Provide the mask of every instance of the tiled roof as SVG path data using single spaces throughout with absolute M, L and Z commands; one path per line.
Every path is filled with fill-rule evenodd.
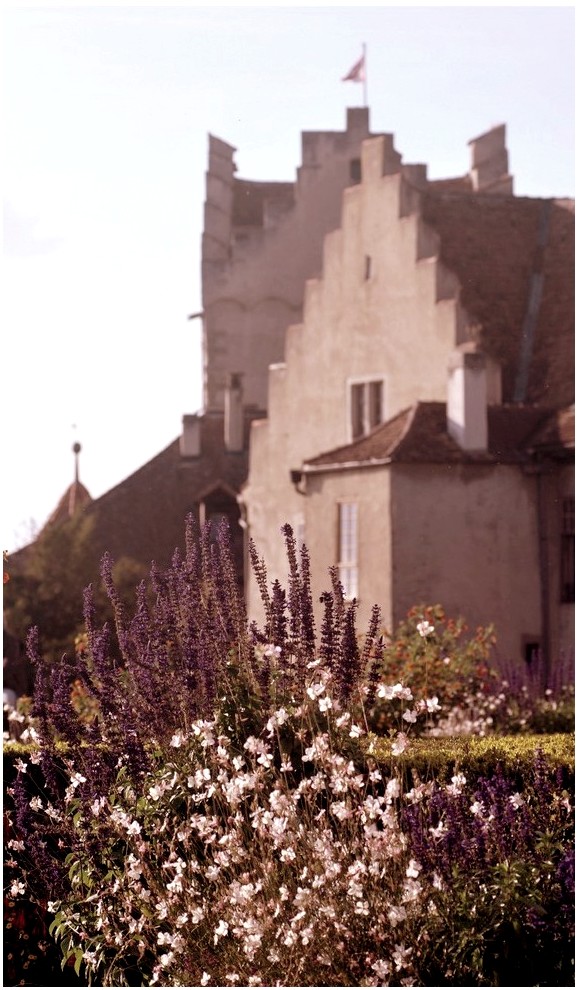
M 221 486 L 228 492 L 238 493 L 247 476 L 248 466 L 248 437 L 251 419 L 258 413 L 247 409 L 245 424 L 245 451 L 229 453 L 224 446 L 224 422 L 222 413 L 206 413 L 201 418 L 201 455 L 196 458 L 182 458 L 180 450 L 180 439 L 176 440 L 123 481 L 100 497 L 84 504 L 82 516 L 90 525 L 90 538 L 84 550 L 91 556 L 90 565 L 96 579 L 99 573 L 100 562 L 105 552 L 109 552 L 115 561 L 127 556 L 148 568 L 153 560 L 161 567 L 168 565 L 176 548 L 184 545 L 185 519 L 212 490 Z M 11 562 L 23 568 L 33 543 L 11 555 Z M 59 504 L 66 504 L 70 488 Z M 57 521 L 64 522 L 69 516 L 65 515 Z M 52 518 L 56 521 L 57 509 Z
M 537 279 L 543 279 L 540 303 L 535 324 L 528 368 L 528 387 L 521 401 L 559 406 L 569 405 L 574 399 L 574 213 L 571 201 L 553 201 L 505 196 L 484 196 L 440 191 L 433 183 L 423 196 L 423 217 L 440 234 L 440 258 L 458 277 L 461 287 L 461 302 L 477 325 L 479 339 L 484 349 L 502 364 L 503 401 L 513 402 L 522 353 L 522 334 Z M 540 235 L 545 239 L 545 246 L 540 247 Z
M 90 494 L 84 485 L 80 481 L 75 480 L 64 493 L 54 511 L 47 521 L 46 526 L 60 524 L 71 518 L 78 510 L 92 501 Z
M 574 405 L 565 409 L 558 410 L 543 423 L 527 441 L 528 447 L 537 452 L 548 451 L 553 449 L 560 450 L 573 450 L 575 445 L 575 416 Z
M 324 453 L 307 461 L 304 466 L 305 473 L 338 468 L 368 466 L 392 462 L 401 463 L 450 463 L 457 462 L 516 463 L 528 460 L 540 436 L 549 437 L 555 446 L 557 436 L 563 435 L 555 424 L 563 424 L 563 434 L 567 438 L 573 430 L 573 413 L 556 411 L 537 406 L 489 406 L 488 411 L 488 452 L 465 452 L 447 432 L 446 405 L 440 402 L 419 402 L 355 442 Z
M 180 442 L 176 440 L 133 474 L 91 504 L 86 514 L 94 521 L 91 542 L 99 559 L 106 550 L 115 558 L 122 556 L 132 557 L 148 566 L 153 559 L 161 566 L 168 564 L 176 547 L 183 545 L 185 517 L 217 484 L 235 493 L 239 491 L 247 476 L 248 466 L 247 444 L 244 452 L 229 453 L 225 448 L 223 414 L 207 413 L 201 417 L 201 455 L 197 458 L 182 458 L 180 451 Z M 248 436 L 250 419 L 247 415 L 246 430 Z

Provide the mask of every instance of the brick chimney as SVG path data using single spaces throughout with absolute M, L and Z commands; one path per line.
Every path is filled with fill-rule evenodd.
M 468 342 L 460 346 L 451 354 L 448 366 L 447 422 L 448 433 L 452 436 L 463 450 L 474 452 L 486 451 L 488 443 L 487 409 L 488 399 L 488 388 L 486 370 L 486 358 L 474 342 Z
M 199 457 L 201 450 L 201 427 L 200 416 L 197 414 L 185 414 L 182 419 L 183 428 L 180 440 L 180 452 L 182 457 L 187 458 Z
M 225 390 L 224 423 L 224 438 L 226 450 L 230 452 L 239 452 L 244 450 L 244 421 L 242 379 L 241 373 L 230 373 Z

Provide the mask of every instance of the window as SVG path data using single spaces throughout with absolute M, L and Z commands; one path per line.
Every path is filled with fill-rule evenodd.
M 563 498 L 562 506 L 561 549 L 561 603 L 574 603 L 575 599 L 574 554 L 574 497 Z
M 375 379 L 366 381 L 350 383 L 350 427 L 352 441 L 370 432 L 384 420 L 384 405 L 383 401 L 384 383 L 382 379 Z
M 361 158 L 351 159 L 349 164 L 350 166 L 350 178 L 353 183 L 357 183 L 361 182 L 362 175 L 361 168 Z
M 524 657 L 525 663 L 529 666 L 536 667 L 540 659 L 540 643 L 537 641 L 524 640 L 523 645 Z
M 345 599 L 357 598 L 358 593 L 358 507 L 356 503 L 348 502 L 343 502 L 338 504 L 338 566 L 339 578 L 344 590 Z

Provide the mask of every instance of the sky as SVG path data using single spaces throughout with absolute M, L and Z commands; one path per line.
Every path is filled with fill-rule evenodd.
M 574 197 L 574 6 L 349 6 L 316 4 L 234 6 L 62 4 L 4 4 L 2 23 L 2 108 L 4 228 L 2 278 L 3 549 L 11 551 L 29 542 L 46 521 L 74 476 L 73 442 L 81 442 L 80 477 L 94 499 L 108 491 L 170 444 L 180 434 L 182 415 L 202 409 L 202 361 L 199 323 L 186 318 L 201 309 L 200 254 L 209 132 L 236 147 L 237 175 L 247 179 L 292 180 L 300 163 L 301 130 L 344 130 L 347 107 L 362 105 L 363 86 L 341 80 L 367 47 L 367 97 L 372 131 L 393 133 L 404 162 L 427 162 L 430 179 L 460 175 L 469 171 L 468 141 L 496 124 L 505 123 L 515 193 L 522 196 Z

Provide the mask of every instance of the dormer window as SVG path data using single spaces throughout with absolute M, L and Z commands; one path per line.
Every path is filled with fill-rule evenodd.
M 384 380 L 380 378 L 349 381 L 349 420 L 351 441 L 357 439 L 368 433 L 377 426 L 384 421 Z

